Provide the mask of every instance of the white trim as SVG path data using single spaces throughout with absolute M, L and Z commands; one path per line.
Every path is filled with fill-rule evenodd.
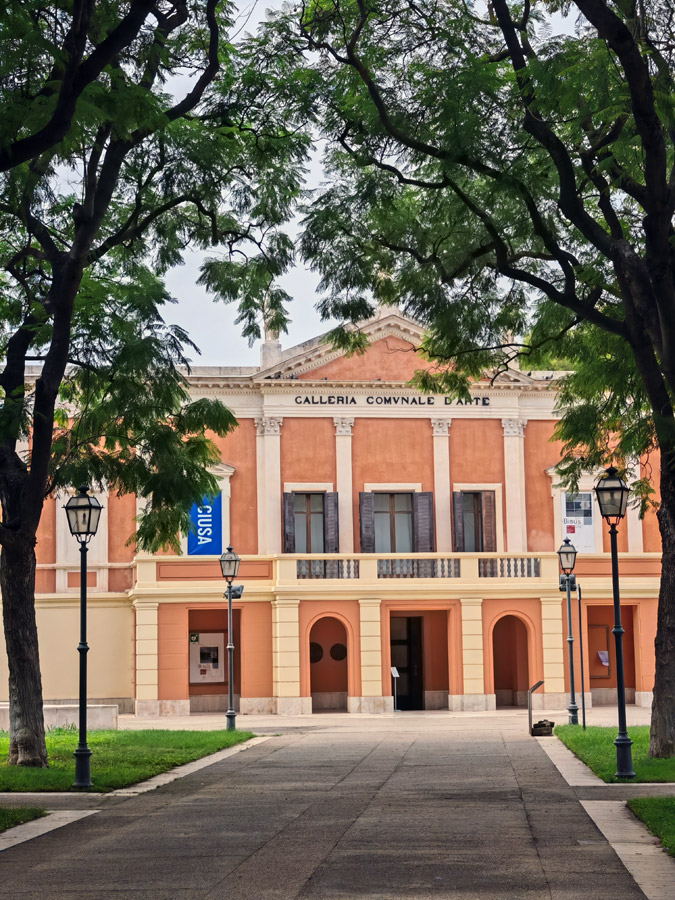
M 495 501 L 496 533 L 497 553 L 504 553 L 504 529 L 503 506 L 503 485 L 500 483 L 453 483 L 452 488 L 453 494 L 456 492 L 471 492 L 494 491 L 495 495 Z
M 422 483 L 364 483 L 364 492 L 422 492 Z
M 301 493 L 308 492 L 334 492 L 334 487 L 333 483 L 329 483 L 309 482 L 305 483 L 299 482 L 294 482 L 290 483 L 284 483 L 284 493 L 290 493 L 297 492 Z
M 68 575 L 71 571 L 79 576 L 80 562 L 79 543 L 69 530 L 66 513 L 62 508 L 69 497 L 76 492 L 74 489 L 57 493 L 56 498 L 55 548 L 56 552 L 55 567 L 55 589 L 57 593 L 79 592 L 80 587 L 68 587 Z M 88 587 L 88 591 L 107 592 L 108 588 L 108 496 L 107 492 L 101 492 L 90 490 L 90 495 L 97 498 L 103 506 L 96 535 L 89 541 L 87 555 L 87 573 L 96 572 L 96 587 Z

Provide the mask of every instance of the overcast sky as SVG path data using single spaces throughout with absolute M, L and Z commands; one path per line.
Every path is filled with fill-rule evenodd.
M 185 264 L 172 270 L 166 278 L 168 287 L 178 304 L 165 310 L 166 319 L 185 328 L 200 349 L 202 355 L 193 359 L 195 365 L 255 365 L 259 363 L 259 341 L 251 349 L 241 334 L 241 328 L 233 322 L 237 316 L 237 307 L 217 302 L 197 282 L 201 262 L 204 256 L 216 256 L 219 251 L 215 249 L 206 254 L 188 251 L 185 255 Z M 317 276 L 298 265 L 279 282 L 293 299 L 289 312 L 291 320 L 288 334 L 281 337 L 284 349 L 308 339 L 328 329 L 329 323 L 322 322 L 315 308 Z M 253 32 L 264 17 L 266 9 L 279 8 L 283 0 L 252 0 L 248 3 L 242 0 L 240 20 L 234 32 Z M 319 183 L 320 168 L 317 163 L 311 171 L 312 187 Z

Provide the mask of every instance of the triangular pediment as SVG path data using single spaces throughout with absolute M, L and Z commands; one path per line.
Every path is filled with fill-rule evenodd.
M 398 311 L 379 310 L 375 317 L 359 325 L 359 330 L 366 335 L 369 341 L 369 346 L 365 353 L 348 356 L 344 350 L 334 348 L 330 343 L 326 343 L 323 335 L 284 351 L 280 361 L 273 366 L 260 371 L 256 379 L 284 379 L 346 381 L 370 380 L 408 381 L 415 368 L 419 368 L 422 361 L 415 351 L 420 345 L 424 333 L 422 327 Z M 386 371 L 378 370 L 378 364 L 383 365 Z

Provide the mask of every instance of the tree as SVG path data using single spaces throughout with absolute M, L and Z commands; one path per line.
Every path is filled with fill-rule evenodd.
M 371 311 L 371 301 L 398 302 L 430 327 L 426 349 L 432 358 L 454 362 L 450 371 L 419 377 L 420 386 L 465 392 L 470 378 L 518 353 L 528 354 L 548 345 L 583 368 L 565 384 L 563 399 L 572 405 L 560 424 L 568 450 L 567 472 L 658 448 L 661 466 L 658 516 L 663 546 L 650 752 L 657 757 L 675 755 L 675 279 L 673 214 L 675 203 L 674 25 L 671 4 L 600 0 L 491 0 L 486 8 L 469 0 L 383 0 L 314 0 L 276 18 L 270 37 L 316 74 L 316 130 L 327 142 L 328 182 L 307 208 L 302 246 L 305 258 L 322 274 L 323 311 L 353 323 Z M 334 335 L 339 342 L 358 346 L 359 332 L 341 328 Z M 560 30 L 560 12 L 577 16 L 574 32 Z M 533 334 L 514 351 L 511 334 Z M 649 488 L 639 479 L 643 500 Z
M 264 103 L 265 88 L 251 63 L 227 39 L 234 7 L 226 0 L 130 0 L 67 0 L 51 3 L 8 2 L 0 12 L 0 188 L 0 357 L 0 500 L 2 504 L 0 582 L 10 675 L 10 763 L 46 766 L 34 594 L 36 533 L 46 495 L 84 480 L 116 491 L 134 491 L 151 499 L 137 529 L 138 545 L 150 549 L 175 541 L 178 529 L 188 530 L 190 505 L 217 488 L 207 468 L 217 456 L 206 429 L 222 435 L 235 425 L 233 415 L 217 402 L 190 401 L 183 369 L 191 345 L 185 333 L 162 322 L 162 307 L 169 299 L 160 277 L 167 268 L 180 262 L 184 248 L 224 245 L 226 253 L 275 274 L 291 261 L 291 243 L 280 230 L 298 188 L 307 142 L 291 119 Z M 244 283 L 248 266 L 240 265 L 236 273 Z

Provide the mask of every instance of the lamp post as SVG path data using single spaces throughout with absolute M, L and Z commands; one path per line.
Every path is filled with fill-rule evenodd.
M 570 685 L 570 700 L 568 708 L 569 718 L 569 724 L 578 725 L 578 707 L 576 702 L 575 693 L 574 654 L 573 644 L 571 592 L 573 588 L 574 578 L 573 571 L 575 564 L 577 553 L 569 538 L 565 538 L 562 545 L 557 551 L 562 572 L 560 579 L 562 589 L 566 590 L 567 604 L 568 634 L 567 640 L 568 644 Z
M 77 539 L 80 545 L 80 641 L 78 645 L 79 661 L 79 739 L 78 746 L 74 753 L 75 759 L 75 777 L 74 788 L 88 788 L 92 786 L 91 775 L 91 751 L 87 744 L 87 657 L 88 649 L 86 633 L 87 619 L 86 605 L 87 593 L 87 549 L 89 541 L 96 534 L 102 509 L 98 500 L 88 494 L 88 486 L 79 487 L 79 493 L 71 497 L 65 505 L 66 513 L 71 534 Z
M 613 633 L 615 637 L 617 681 L 618 721 L 618 735 L 614 742 L 616 747 L 617 765 L 616 777 L 631 778 L 635 776 L 632 763 L 632 740 L 627 736 L 623 647 L 623 638 L 624 630 L 622 626 L 619 587 L 617 532 L 617 524 L 625 516 L 629 492 L 629 488 L 619 476 L 615 467 L 610 466 L 595 486 L 596 495 L 601 514 L 610 527 L 609 531 L 611 550 L 614 621 Z
M 220 556 L 220 563 L 223 576 L 227 581 L 228 621 L 228 642 L 227 646 L 228 656 L 228 709 L 226 713 L 227 725 L 227 730 L 236 730 L 236 713 L 234 707 L 233 683 L 234 675 L 234 655 L 232 601 L 232 583 L 238 573 L 241 558 L 234 551 L 232 546 L 228 546 L 227 551 Z

